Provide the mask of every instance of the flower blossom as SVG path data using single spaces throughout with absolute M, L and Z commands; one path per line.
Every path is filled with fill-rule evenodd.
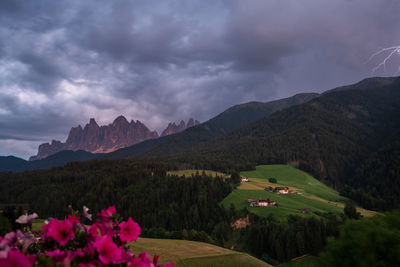
M 148 253 L 144 252 L 141 252 L 138 257 L 134 258 L 128 265 L 128 267 L 147 267 L 154 266 L 154 265 L 150 259 L 150 257 Z
M 111 220 L 113 216 L 116 212 L 115 206 L 111 206 L 107 209 L 102 209 L 100 214 L 99 212 L 98 215 L 99 216 L 104 220 L 107 221 Z
M 34 258 L 25 256 L 24 254 L 17 250 L 10 250 L 8 253 L 8 254 L 7 258 L 4 258 L 0 259 L 0 266 L 7 267 L 31 267 L 33 263 L 31 260 L 33 261 L 36 259 Z
M 17 243 L 23 244 L 27 238 L 20 230 L 15 231 L 17 232 L 13 232 L 7 233 L 4 237 L 0 242 L 0 249 L 3 249 L 7 247 L 13 247 L 17 245 Z
M 112 237 L 108 235 L 105 235 L 97 240 L 94 244 L 94 246 L 98 252 L 100 261 L 104 264 L 114 263 L 114 264 L 119 262 L 122 256 L 122 252 L 120 248 L 112 241 Z
M 83 206 L 83 210 L 82 215 L 85 219 L 86 218 L 91 221 L 92 219 L 92 214 L 89 214 L 88 212 L 89 210 L 90 209 L 85 206 Z
M 136 241 L 141 232 L 141 228 L 140 228 L 139 224 L 138 224 L 132 220 L 131 216 L 126 222 L 122 222 L 119 224 L 120 230 L 120 237 L 121 241 L 131 242 L 132 241 Z
M 68 243 L 75 235 L 73 229 L 73 224 L 68 220 L 60 221 L 57 219 L 51 219 L 48 224 L 46 228 L 47 228 L 47 236 L 52 238 L 58 242 L 61 244 L 59 245 L 64 245 Z
M 38 214 L 36 213 L 34 213 L 29 215 L 27 214 L 22 215 L 17 219 L 16 220 L 17 223 L 31 225 L 33 220 L 34 220 L 38 218 Z
M 63 260 L 66 256 L 66 252 L 64 251 L 62 251 L 58 249 L 57 249 L 53 251 L 50 251 L 46 252 L 46 255 L 50 257 L 51 257 L 57 261 L 55 262 L 59 262 Z
M 91 239 L 96 240 L 99 238 L 99 229 L 97 224 L 95 223 L 96 224 L 92 224 L 89 228 L 88 233 Z
M 75 215 L 68 215 L 68 220 L 74 225 L 80 223 L 79 218 Z
M 110 264 L 124 264 L 124 266 L 137 267 L 173 267 L 173 264 L 162 265 L 158 264 L 158 256 L 155 256 L 151 262 L 149 254 L 142 252 L 139 256 L 135 256 L 133 251 L 125 242 L 136 241 L 141 232 L 140 226 L 131 218 L 118 224 L 120 220 L 120 216 L 116 214 L 115 205 L 101 211 L 98 215 L 96 222 L 91 225 L 85 225 L 79 221 L 84 218 L 93 219 L 88 212 L 88 208 L 84 206 L 80 217 L 70 206 L 71 213 L 66 220 L 61 221 L 53 218 L 45 221 L 42 233 L 32 232 L 28 232 L 24 233 L 19 230 L 6 234 L 4 237 L 0 236 L 0 267 L 12 267 L 16 266 L 27 267 L 44 263 L 49 266 L 66 266 L 89 267 L 102 266 Z M 16 221 L 23 224 L 30 224 L 37 216 L 37 214 L 26 215 L 26 214 L 19 217 Z M 48 239 L 53 242 L 47 243 Z M 35 246 L 31 245 L 36 242 Z

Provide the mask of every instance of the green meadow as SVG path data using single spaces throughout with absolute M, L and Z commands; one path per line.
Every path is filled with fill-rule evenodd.
M 306 256 L 308 257 L 301 258 L 297 260 L 293 260 L 282 264 L 278 265 L 278 267 L 314 267 L 321 266 L 321 264 L 319 260 L 319 258 L 312 256 Z
M 347 199 L 331 188 L 304 172 L 288 165 L 262 165 L 256 167 L 256 170 L 242 172 L 241 175 L 249 178 L 249 182 L 242 182 L 240 186 L 225 198 L 221 203 L 224 207 L 229 208 L 232 202 L 239 209 L 246 207 L 253 213 L 265 217 L 271 215 L 279 219 L 284 219 L 290 214 L 295 214 L 307 216 L 311 216 L 316 212 L 324 212 L 343 213 L 344 203 Z M 248 198 L 266 198 L 277 201 L 277 207 L 248 207 Z M 294 190 L 296 194 L 274 194 L 263 189 L 269 186 L 288 186 L 290 190 Z M 358 211 L 365 216 L 370 216 L 375 214 L 374 212 L 358 208 Z M 305 214 L 301 213 L 302 208 L 309 208 L 311 213 Z M 277 183 L 270 183 L 268 178 L 275 178 Z
M 163 263 L 173 262 L 178 267 L 188 267 L 205 266 L 226 267 L 230 266 L 235 267 L 244 266 L 265 267 L 272 266 L 258 259 L 247 254 L 234 251 L 209 244 L 201 242 L 182 240 L 161 239 L 145 238 L 139 238 L 136 242 L 132 242 L 131 245 L 136 255 L 142 251 L 146 251 L 152 256 L 156 254 L 159 256 L 159 262 L 165 264 Z
M 224 173 L 210 170 L 200 170 L 192 169 L 188 169 L 186 170 L 168 171 L 167 174 L 172 175 L 182 176 L 189 177 L 198 173 L 201 175 L 204 171 L 206 175 L 215 177 L 217 176 L 222 177 L 226 177 L 228 176 Z

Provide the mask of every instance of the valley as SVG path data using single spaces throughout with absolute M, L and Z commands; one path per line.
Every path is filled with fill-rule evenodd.
M 400 0 L 272 1 L 259 0 L 243 1 L 160 1 L 148 0 L 126 1 L 50 1 L 0 0 L 0 267 L 297 267 L 372 267 L 400 266 Z
M 325 250 L 334 253 L 330 242 L 338 242 L 342 239 L 357 242 L 359 227 L 350 231 L 358 233 L 354 237 L 347 237 L 342 229 L 353 224 L 369 225 L 364 231 L 376 229 L 370 226 L 381 224 L 380 233 L 390 226 L 381 218 L 398 218 L 389 211 L 400 207 L 400 199 L 398 195 L 400 176 L 398 172 L 400 141 L 400 78 L 370 78 L 355 84 L 330 90 L 322 94 L 304 94 L 265 103 L 251 102 L 234 106 L 201 124 L 191 120 L 188 128 L 171 123 L 164 135 L 121 148 L 133 140 L 128 139 L 137 123 L 128 123 L 122 116 L 112 125 L 101 128 L 93 121 L 74 138 L 93 147 L 119 147 L 110 153 L 93 153 L 82 150 L 63 150 L 38 160 L 27 161 L 14 157 L 0 157 L 0 204 L 18 203 L 39 214 L 41 226 L 46 217 L 64 218 L 69 211 L 65 206 L 79 207 L 88 206 L 94 214 L 114 204 L 125 218 L 130 217 L 141 226 L 141 239 L 133 245 L 136 251 L 143 250 L 162 255 L 164 262 L 173 261 L 179 266 L 241 266 L 244 262 L 250 266 L 278 265 L 305 255 L 312 255 L 310 262 L 317 262 L 316 258 L 326 257 Z M 90 137 L 89 128 L 102 129 L 97 136 L 103 141 L 102 132 L 113 132 L 122 127 L 120 143 L 100 143 Z M 2 225 L 1 231 L 16 227 L 15 218 L 19 208 L 5 212 L 9 224 Z M 307 260 L 296 260 L 293 264 L 306 264 Z

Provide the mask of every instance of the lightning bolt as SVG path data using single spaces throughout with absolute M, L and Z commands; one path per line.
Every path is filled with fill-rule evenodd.
M 386 65 L 389 60 L 393 57 L 397 55 L 399 55 L 400 57 L 400 46 L 396 46 L 392 47 L 384 48 L 370 56 L 369 61 L 370 61 L 377 56 L 384 53 L 384 54 L 388 53 L 384 59 L 374 68 L 373 67 L 373 72 L 377 71 L 379 68 L 383 68 L 386 73 Z M 400 72 L 400 66 L 398 71 Z

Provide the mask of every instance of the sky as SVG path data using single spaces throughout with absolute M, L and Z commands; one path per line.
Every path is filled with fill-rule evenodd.
M 303 92 L 320 92 L 339 86 L 354 83 L 367 77 L 399 75 L 400 55 L 395 54 L 385 68 L 374 69 L 388 53 L 380 54 L 370 60 L 370 56 L 385 47 L 400 45 L 400 0 L 212 0 L 192 1 L 186 0 L 142 1 L 102 0 L 34 1 L 0 0 L 0 155 L 13 155 L 26 158 L 37 153 L 38 145 L 53 139 L 65 141 L 71 127 L 88 123 L 90 118 L 95 118 L 99 125 L 109 124 L 119 115 L 123 115 L 129 120 L 140 120 L 152 130 L 162 131 L 171 122 L 192 117 L 203 122 L 236 104 L 252 101 L 269 101 Z

